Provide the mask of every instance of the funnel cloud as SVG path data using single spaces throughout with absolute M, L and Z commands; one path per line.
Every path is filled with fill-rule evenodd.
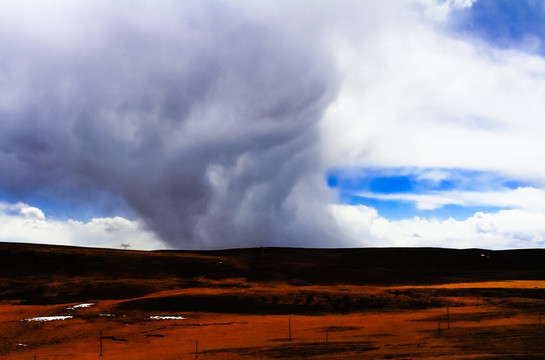
M 334 68 L 330 58 L 320 51 L 317 40 L 309 37 L 295 37 L 275 21 L 295 22 L 296 13 L 265 17 L 258 7 L 253 14 L 230 3 L 204 1 L 197 4 L 161 2 L 153 6 L 138 1 L 120 17 L 115 6 L 92 2 L 44 9 L 44 18 L 29 17 L 10 37 L 2 30 L 0 90 L 2 94 L 0 144 L 0 184 L 2 188 L 22 194 L 37 190 L 61 201 L 65 198 L 85 198 L 91 204 L 97 191 L 119 199 L 140 216 L 150 228 L 172 247 L 215 247 L 288 242 L 297 215 L 293 200 L 304 194 L 297 186 L 301 179 L 316 172 L 318 157 L 316 124 L 335 92 Z M 18 11 L 39 11 L 35 5 Z M 53 24 L 58 17 L 66 21 Z

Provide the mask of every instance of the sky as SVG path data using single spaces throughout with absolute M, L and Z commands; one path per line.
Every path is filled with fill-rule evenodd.
M 264 246 L 337 247 L 427 246 L 500 249 L 545 247 L 545 78 L 545 2 L 497 0 L 267 1 L 204 0 L 199 2 L 153 1 L 54 0 L 49 2 L 24 0 L 0 2 L 0 241 L 120 248 L 123 243 L 134 249 L 209 249 Z

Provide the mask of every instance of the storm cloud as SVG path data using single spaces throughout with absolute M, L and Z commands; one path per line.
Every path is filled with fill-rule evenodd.
M 133 210 L 171 247 L 186 248 L 306 243 L 323 244 L 334 231 L 325 212 L 314 209 L 315 220 L 301 215 L 300 200 L 321 191 L 317 122 L 336 93 L 338 84 L 333 60 L 323 49 L 323 37 L 319 35 L 319 25 L 304 19 L 305 7 L 277 9 L 267 8 L 265 4 L 238 6 L 234 3 L 214 1 L 184 2 L 82 2 L 56 2 L 47 6 L 28 1 L 3 9 L 0 30 L 0 187 L 22 198 L 36 192 L 60 202 L 76 198 L 92 205 L 102 193 Z M 301 225 L 313 221 L 322 226 Z
M 487 0 L 277 1 L 204 0 L 200 1 L 51 1 L 22 0 L 0 2 L 0 241 L 55 243 L 71 245 L 117 247 L 121 241 L 139 249 L 177 248 L 198 249 L 262 246 L 354 247 L 362 246 L 543 247 L 545 243 L 544 111 L 545 81 L 544 34 L 540 25 L 545 15 L 531 0 L 505 4 Z

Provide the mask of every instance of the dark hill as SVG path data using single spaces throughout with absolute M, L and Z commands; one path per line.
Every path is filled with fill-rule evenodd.
M 295 285 L 371 284 L 375 285 L 428 284 L 432 283 L 526 279 L 545 280 L 545 250 L 537 249 L 494 251 L 477 249 L 460 250 L 435 248 L 369 248 L 347 249 L 261 248 L 203 251 L 135 251 L 7 243 L 0 243 L 0 300 L 21 300 L 28 303 L 53 303 L 72 302 L 93 299 L 122 299 L 140 296 L 160 290 L 206 286 L 231 278 L 254 282 L 283 282 Z

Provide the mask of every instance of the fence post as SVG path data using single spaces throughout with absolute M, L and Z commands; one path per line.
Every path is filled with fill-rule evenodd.
M 437 330 L 438 338 L 440 338 L 441 334 L 440 321 L 438 318 L 438 326 Z
M 198 356 L 198 341 L 196 341 L 195 348 L 195 357 L 197 360 Z
M 326 348 L 328 345 L 328 331 L 326 328 Z
M 289 340 L 290 342 L 292 338 L 291 337 L 291 318 L 289 318 Z
M 98 356 L 102 356 L 102 341 L 103 337 L 102 335 L 102 331 L 100 331 L 100 337 L 99 335 L 100 341 L 100 355 Z
M 450 329 L 450 319 L 449 306 L 447 306 L 447 328 Z

